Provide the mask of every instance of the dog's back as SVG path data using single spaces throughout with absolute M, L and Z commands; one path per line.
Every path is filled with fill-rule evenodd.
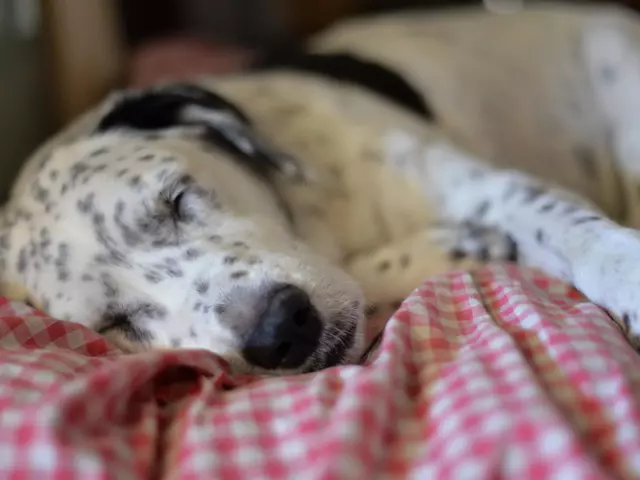
M 591 82 L 596 81 L 585 60 L 585 41 L 595 27 L 606 24 L 623 32 L 638 32 L 637 19 L 633 13 L 618 8 L 558 5 L 552 4 L 528 8 L 518 13 L 500 15 L 478 9 L 460 10 L 442 13 L 412 11 L 342 22 L 316 37 L 311 44 L 314 51 L 321 53 L 349 52 L 388 67 L 402 76 L 422 94 L 432 110 L 439 125 L 461 145 L 501 167 L 520 169 L 562 185 L 591 198 L 610 214 L 616 216 L 620 213 L 620 199 L 616 194 L 615 162 L 609 146 L 609 126 L 595 97 Z M 604 76 L 616 73 L 602 72 Z

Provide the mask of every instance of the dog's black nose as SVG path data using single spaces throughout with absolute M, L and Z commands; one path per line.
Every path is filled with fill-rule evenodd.
M 308 295 L 301 289 L 293 285 L 286 284 L 274 289 L 269 298 L 267 306 L 256 326 L 244 345 L 243 354 L 247 361 L 257 366 L 267 369 L 284 368 L 296 368 L 302 365 L 318 346 L 322 330 L 322 323 L 318 313 L 312 304 Z

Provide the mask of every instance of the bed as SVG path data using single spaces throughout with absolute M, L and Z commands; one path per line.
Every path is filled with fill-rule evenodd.
M 608 315 L 568 286 L 533 271 L 496 265 L 470 273 L 461 271 L 430 279 L 411 294 L 387 324 L 380 341 L 362 365 L 341 366 L 313 374 L 276 378 L 233 377 L 220 358 L 203 350 L 161 351 L 125 356 L 97 334 L 80 325 L 51 319 L 23 304 L 0 302 L 0 478 L 75 479 L 147 478 L 160 479 L 263 478 L 422 478 L 490 479 L 503 478 L 640 478 L 640 360 Z

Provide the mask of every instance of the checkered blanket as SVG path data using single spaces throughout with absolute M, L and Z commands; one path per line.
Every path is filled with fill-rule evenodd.
M 640 361 L 609 316 L 567 286 L 532 271 L 497 265 L 473 273 L 458 272 L 428 280 L 414 292 L 388 324 L 379 346 L 364 366 L 341 366 L 311 375 L 268 379 L 231 377 L 216 356 L 204 351 L 166 351 L 124 356 L 97 334 L 81 326 L 50 319 L 19 304 L 0 302 L 0 479 L 155 479 L 270 478 L 321 479 L 348 478 L 563 479 L 640 478 Z

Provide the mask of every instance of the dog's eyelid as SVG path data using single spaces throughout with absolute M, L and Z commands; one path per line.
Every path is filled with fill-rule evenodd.
M 161 200 L 163 204 L 171 213 L 175 220 L 179 221 L 184 213 L 185 201 L 188 191 L 188 187 L 176 187 L 161 194 Z
M 186 194 L 186 190 L 181 190 L 175 195 L 174 196 L 172 202 L 172 207 L 175 213 L 179 216 L 180 216 L 184 201 L 185 196 Z

